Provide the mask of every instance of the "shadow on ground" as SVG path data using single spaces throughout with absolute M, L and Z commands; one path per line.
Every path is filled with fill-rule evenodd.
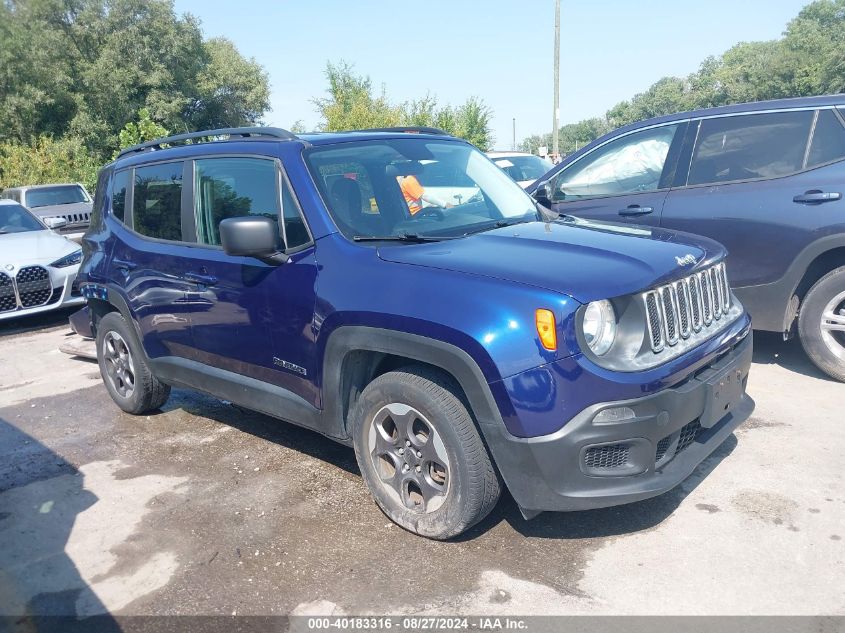
M 6 320 L 0 321 L 0 337 L 28 333 L 40 330 L 46 330 L 62 326 L 65 326 L 70 329 L 68 322 L 70 315 L 79 310 L 80 306 L 67 307 L 33 315 L 18 317 Z
M 754 345 L 753 362 L 760 364 L 774 364 L 799 374 L 828 381 L 834 380 L 818 369 L 809 359 L 803 349 L 799 340 L 794 338 L 785 342 L 781 333 L 757 331 L 754 334 Z
M 463 541 L 476 539 L 504 521 L 522 535 L 550 539 L 578 539 L 613 536 L 649 529 L 659 524 L 674 512 L 687 495 L 737 446 L 737 436 L 731 435 L 681 485 L 658 497 L 622 506 L 595 510 L 564 513 L 545 513 L 529 521 L 525 520 L 513 499 L 505 491 L 500 502 L 486 519 L 456 540 Z M 164 411 L 178 408 L 194 415 L 204 416 L 259 438 L 329 463 L 349 473 L 361 476 L 353 450 L 312 431 L 234 406 L 210 406 L 214 399 L 187 391 L 175 390 Z
M 0 474 L 0 604 L 0 629 L 15 631 L 87 631 L 95 621 L 98 631 L 110 632 L 121 630 L 109 615 L 100 615 L 92 619 L 83 616 L 106 611 L 94 593 L 80 575 L 74 563 L 65 551 L 76 517 L 97 502 L 97 497 L 83 488 L 83 477 L 76 468 L 44 445 L 0 417 L 0 445 L 4 448 Z M 82 598 L 93 611 L 86 614 L 77 614 L 77 604 Z

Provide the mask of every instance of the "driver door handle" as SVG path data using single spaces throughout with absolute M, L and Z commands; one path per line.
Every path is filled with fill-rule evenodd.
M 652 213 L 654 209 L 651 207 L 646 206 L 642 207 L 636 204 L 632 204 L 625 208 L 618 211 L 618 215 L 625 217 L 633 217 L 645 215 Z
M 825 192 L 818 190 L 810 190 L 802 194 L 797 195 L 793 197 L 793 202 L 804 204 L 821 204 L 827 202 L 836 201 L 842 199 L 842 194 L 839 192 Z

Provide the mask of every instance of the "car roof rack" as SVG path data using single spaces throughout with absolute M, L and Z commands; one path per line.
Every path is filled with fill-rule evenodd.
M 438 128 L 423 126 L 398 126 L 396 127 L 390 127 L 372 128 L 357 130 L 350 130 L 354 132 L 398 132 L 396 133 L 429 134 L 450 136 L 452 135 Z
M 234 138 L 244 139 L 257 137 L 274 138 L 284 140 L 294 140 L 299 137 L 289 131 L 281 128 L 259 126 L 255 127 L 224 128 L 186 133 L 165 137 L 142 143 L 121 150 L 116 158 L 120 158 L 135 153 L 159 150 L 165 145 L 186 145 L 188 141 L 225 136 L 230 140 Z

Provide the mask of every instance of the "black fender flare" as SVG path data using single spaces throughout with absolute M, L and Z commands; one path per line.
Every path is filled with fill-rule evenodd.
M 467 352 L 458 347 L 442 341 L 415 334 L 366 326 L 340 326 L 329 335 L 323 360 L 323 398 L 326 432 L 337 437 L 348 437 L 344 414 L 343 381 L 345 368 L 344 360 L 351 351 L 369 351 L 404 357 L 441 368 L 455 378 L 465 395 L 479 424 L 483 427 L 493 425 L 505 426 L 490 388 L 478 364 Z

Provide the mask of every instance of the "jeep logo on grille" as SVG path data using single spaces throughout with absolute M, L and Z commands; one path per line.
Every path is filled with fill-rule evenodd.
M 679 266 L 690 266 L 695 264 L 697 260 L 693 254 L 687 254 L 682 257 L 678 256 L 675 257 L 676 261 Z

